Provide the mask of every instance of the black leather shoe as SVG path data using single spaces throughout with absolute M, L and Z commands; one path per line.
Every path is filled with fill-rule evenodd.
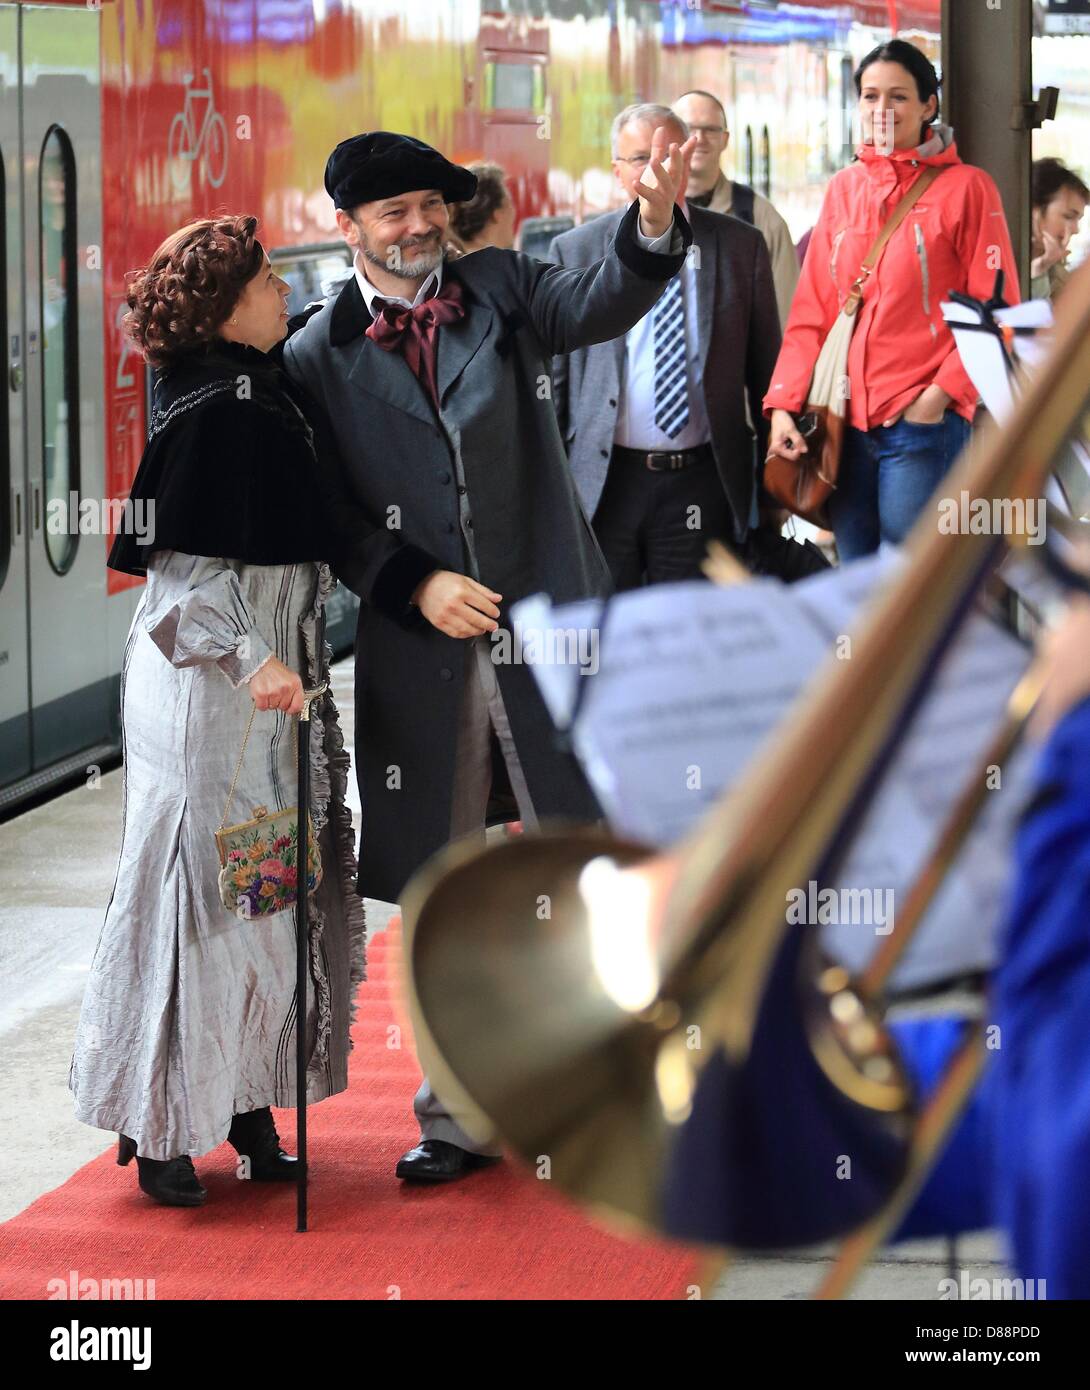
M 249 1179 L 257 1181 L 295 1181 L 299 1174 L 298 1159 L 282 1151 L 270 1109 L 266 1107 L 255 1111 L 233 1116 L 228 1140 L 240 1155 L 249 1161 Z
M 163 1162 L 138 1156 L 135 1141 L 124 1135 L 119 1135 L 117 1163 L 124 1167 L 135 1157 L 137 1161 L 139 1186 L 144 1193 L 161 1204 L 190 1207 L 204 1204 L 206 1191 L 198 1180 L 192 1161 L 187 1154 Z
M 453 1181 L 476 1169 L 492 1165 L 500 1161 L 500 1156 L 481 1155 L 467 1151 L 449 1142 L 437 1140 L 421 1140 L 419 1144 L 407 1152 L 398 1162 L 395 1171 L 396 1177 L 407 1181 L 433 1183 Z

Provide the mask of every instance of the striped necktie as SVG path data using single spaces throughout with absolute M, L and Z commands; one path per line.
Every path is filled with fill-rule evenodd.
M 680 275 L 674 275 L 653 311 L 655 371 L 654 383 L 655 423 L 670 439 L 674 439 L 688 423 L 689 417 L 685 324 Z

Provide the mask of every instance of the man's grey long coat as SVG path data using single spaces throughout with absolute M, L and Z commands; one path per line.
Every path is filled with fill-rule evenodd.
M 757 422 L 757 447 L 763 460 L 768 431 L 761 407 L 780 348 L 781 331 L 768 250 L 760 231 L 741 220 L 689 205 L 697 285 L 699 349 L 703 358 L 703 388 L 715 460 L 734 516 L 736 539 L 742 540 L 748 527 L 754 486 L 754 438 L 746 417 L 747 400 L 751 418 Z M 605 484 L 613 442 L 625 357 L 625 339 L 619 335 L 614 341 L 581 348 L 554 363 L 555 400 L 572 472 L 588 515 L 593 518 Z M 623 214 L 615 211 L 558 236 L 551 246 L 551 259 L 566 267 L 589 265 L 598 259 L 614 234 Z
M 647 252 L 635 239 L 638 205 L 634 203 L 596 265 L 569 272 L 521 254 L 488 248 L 445 265 L 444 276 L 462 282 L 467 313 L 439 330 L 437 364 L 440 418 L 401 354 L 385 352 L 363 335 L 371 320 L 354 277 L 284 345 L 284 365 L 328 418 L 338 446 L 353 507 L 352 560 L 336 565 L 338 576 L 362 598 L 356 647 L 356 763 L 362 803 L 359 891 L 363 895 L 395 902 L 411 874 L 449 839 L 458 709 L 462 697 L 466 643 L 439 633 L 408 602 L 419 581 L 437 568 L 467 573 L 460 527 L 454 451 L 459 451 L 471 510 L 481 582 L 501 594 L 501 631 L 513 602 L 541 590 L 560 603 L 608 592 L 609 575 L 573 485 L 550 396 L 551 356 L 622 335 L 652 307 L 684 257 Z M 558 752 L 552 725 L 527 666 L 511 664 L 496 668 L 529 793 L 539 816 L 595 817 L 598 808 L 572 757 Z M 674 220 L 686 245 L 692 240 L 688 224 L 678 213 Z

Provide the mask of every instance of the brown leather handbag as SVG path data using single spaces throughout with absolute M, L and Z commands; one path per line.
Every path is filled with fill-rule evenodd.
M 865 283 L 879 262 L 884 249 L 913 206 L 942 172 L 942 168 L 930 167 L 922 175 L 893 211 L 863 262 L 861 269 L 820 350 L 803 412 L 795 417 L 799 431 L 807 443 L 807 452 L 794 461 L 770 452 L 765 461 L 764 488 L 772 497 L 795 514 L 825 529 L 829 526 L 827 502 L 836 487 L 848 413 L 848 354 Z

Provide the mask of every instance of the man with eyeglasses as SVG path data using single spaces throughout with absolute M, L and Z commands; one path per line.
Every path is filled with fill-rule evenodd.
M 781 324 L 785 325 L 800 271 L 798 256 L 788 225 L 770 201 L 745 184 L 728 179 L 722 172 L 721 159 L 729 144 L 730 136 L 725 109 L 716 97 L 705 91 L 695 90 L 686 93 L 673 103 L 673 108 L 696 138 L 687 197 L 689 203 L 721 213 L 735 216 L 757 227 L 768 246 Z
M 766 423 L 760 406 L 781 338 L 768 252 L 759 231 L 740 220 L 689 206 L 693 245 L 681 273 L 651 311 L 621 337 L 579 348 L 553 359 L 553 396 L 574 479 L 618 590 L 654 583 L 699 578 L 710 539 L 735 547 L 748 567 L 768 572 L 751 547 L 757 515 L 756 462 L 765 456 Z M 614 172 L 627 202 L 638 197 L 654 141 L 686 142 L 685 124 L 666 106 L 647 103 L 627 107 L 615 118 L 611 135 Z M 566 268 L 595 265 L 626 216 L 623 207 L 562 234 L 553 241 L 549 257 Z

